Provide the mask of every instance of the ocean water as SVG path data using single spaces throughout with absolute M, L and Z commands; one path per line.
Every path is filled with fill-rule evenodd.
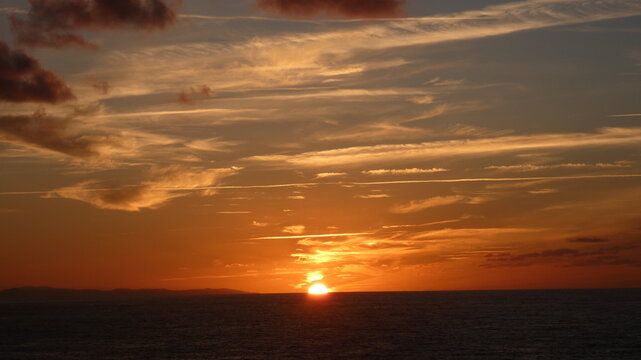
M 321 298 L 299 294 L 267 295 L 235 295 L 86 302 L 11 304 L 0 304 L 0 359 L 474 359 L 641 359 L 641 290 L 563 290 L 554 291 L 417 292 L 413 293 L 335 293 Z

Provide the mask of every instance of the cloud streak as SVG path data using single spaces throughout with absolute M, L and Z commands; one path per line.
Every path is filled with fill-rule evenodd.
M 606 174 L 602 175 L 587 175 L 565 176 L 531 177 L 495 178 L 469 178 L 447 179 L 410 180 L 388 181 L 366 182 L 341 182 L 319 183 L 299 183 L 256 185 L 207 186 L 195 188 L 173 188 L 170 190 L 181 191 L 222 190 L 257 189 L 271 189 L 294 188 L 317 186 L 351 186 L 355 185 L 364 186 L 393 185 L 423 184 L 442 183 L 490 183 L 495 182 L 499 183 L 506 182 L 558 181 L 590 180 L 595 179 L 622 179 L 641 178 L 641 174 Z M 17 195 L 38 195 L 47 193 L 50 191 L 15 191 L 13 192 L 0 192 L 0 196 Z M 86 189 L 89 191 L 98 191 L 96 190 Z
M 641 128 L 603 128 L 594 133 L 540 134 L 513 136 L 507 136 L 482 139 L 441 141 L 410 144 L 381 145 L 352 147 L 310 152 L 291 155 L 273 155 L 255 156 L 248 159 L 254 161 L 287 165 L 297 167 L 352 166 L 391 161 L 444 158 L 456 156 L 482 156 L 486 155 L 520 151 L 565 149 L 591 147 L 637 145 L 641 142 Z
M 489 166 L 485 169 L 496 170 L 510 170 L 526 172 L 527 171 L 533 171 L 568 168 L 569 169 L 599 169 L 622 168 L 628 168 L 632 166 L 630 162 L 620 161 L 621 162 L 609 163 L 598 163 L 594 164 L 578 163 L 554 164 L 545 165 L 533 164 L 525 164 L 501 166 Z
M 271 236 L 254 238 L 254 239 L 265 240 L 293 239 L 305 239 L 324 238 L 328 238 L 349 237 L 354 236 L 369 235 L 373 233 L 338 233 L 336 234 L 327 234 L 305 235 L 279 236 Z
M 370 170 L 362 171 L 363 174 L 368 175 L 376 176 L 385 175 L 404 175 L 425 174 L 432 173 L 445 172 L 449 171 L 448 169 L 438 168 L 425 169 L 413 168 L 409 168 L 407 169 L 384 169 Z
M 430 208 L 444 206 L 459 203 L 467 199 L 463 196 L 455 195 L 457 196 L 441 196 L 429 198 L 421 200 L 415 200 L 408 203 L 394 206 L 389 210 L 393 213 L 402 214 L 417 212 Z

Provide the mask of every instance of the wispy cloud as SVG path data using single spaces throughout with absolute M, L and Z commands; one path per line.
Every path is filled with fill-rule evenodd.
M 306 228 L 304 225 L 289 225 L 291 226 L 287 226 L 282 229 L 282 232 L 290 234 L 294 234 L 297 235 L 301 234 L 305 232 Z
M 610 115 L 610 117 L 614 117 L 615 118 L 620 117 L 624 118 L 625 117 L 641 117 L 641 113 L 632 113 L 630 114 L 626 114 Z
M 455 219 L 445 220 L 427 223 L 415 224 L 390 225 L 387 225 L 381 227 L 384 229 L 397 229 L 408 228 L 425 227 L 432 226 L 449 224 L 453 223 L 457 223 L 465 219 L 466 218 L 458 218 L 460 219 Z
M 552 164 L 522 164 L 516 165 L 494 166 L 489 166 L 485 169 L 509 171 L 510 170 L 521 171 L 533 171 L 555 169 L 565 168 L 572 169 L 582 169 L 591 168 L 596 169 L 619 168 L 628 168 L 632 166 L 630 162 L 623 161 L 612 163 L 598 163 L 594 164 L 578 163 Z
M 254 239 L 270 240 L 285 239 L 300 239 L 329 238 L 347 237 L 365 235 L 372 234 L 370 233 L 335 233 L 333 234 L 317 234 L 303 235 L 281 236 L 277 236 L 259 237 Z M 294 231 L 289 233 L 295 233 Z
M 453 196 L 441 196 L 429 198 L 421 200 L 415 200 L 405 204 L 396 205 L 389 210 L 393 213 L 404 214 L 411 213 L 421 211 L 430 208 L 443 206 L 450 205 L 462 202 L 466 199 L 464 196 L 457 195 Z
M 178 192 L 174 189 L 197 188 L 214 184 L 226 177 L 234 175 L 239 171 L 235 168 L 219 169 L 184 168 L 177 165 L 164 168 L 154 168 L 148 174 L 149 180 L 145 181 L 138 185 L 126 186 L 109 186 L 107 182 L 97 181 L 88 181 L 72 186 L 51 191 L 44 197 L 51 198 L 61 198 L 77 200 L 88 203 L 99 209 L 104 209 L 126 211 L 139 211 L 143 209 L 156 209 L 167 203 L 169 200 L 187 195 L 183 192 Z M 202 194 L 211 195 L 211 191 Z
M 195 188 L 173 188 L 177 191 L 226 190 L 251 189 L 271 189 L 294 188 L 334 185 L 341 186 L 356 186 L 400 185 L 421 184 L 433 184 L 440 183 L 444 184 L 465 183 L 526 183 L 527 186 L 544 181 L 573 181 L 597 179 L 622 179 L 641 178 L 641 174 L 605 174 L 601 175 L 584 175 L 562 176 L 519 177 L 503 178 L 461 178 L 439 179 L 415 180 L 382 181 L 370 182 L 346 182 L 324 183 L 295 183 L 279 184 L 257 185 L 238 185 L 216 186 L 206 186 Z M 0 192 L 0 195 L 39 195 L 47 193 L 51 191 L 9 191 L 5 192 Z M 292 211 L 288 209 L 286 211 Z
M 0 141 L 11 142 L 21 145 L 33 146 L 37 148 L 60 153 L 79 158 L 89 158 L 116 151 L 122 138 L 105 133 L 97 132 L 81 133 L 72 127 L 73 117 L 59 117 L 48 115 L 43 112 L 37 112 L 32 115 L 6 116 L 0 116 Z
M 291 155 L 269 155 L 255 156 L 248 159 L 249 160 L 267 163 L 277 163 L 286 164 L 298 167 L 316 167 L 346 165 L 360 165 L 380 162 L 425 159 L 445 158 L 456 156 L 477 156 L 510 152 L 541 150 L 556 150 L 588 147 L 638 145 L 641 141 L 641 128 L 603 128 L 594 133 L 542 134 L 497 137 L 482 139 L 440 141 L 409 144 L 362 146 L 310 152 Z
M 404 175 L 423 174 L 443 172 L 449 171 L 448 169 L 438 168 L 425 169 L 415 168 L 409 168 L 407 169 L 386 169 L 368 170 L 362 171 L 363 174 L 368 175 L 376 175 L 374 176 L 383 175 Z
M 552 194 L 558 192 L 558 190 L 556 189 L 544 188 L 546 189 L 541 189 L 529 190 L 528 193 L 537 195 L 544 194 Z
M 0 115 L 0 141 L 34 149 L 45 153 L 62 155 L 97 164 L 112 165 L 123 159 L 138 156 L 145 147 L 175 144 L 176 140 L 165 136 L 129 130 L 124 130 L 95 126 L 85 123 L 85 119 L 73 113 L 66 116 L 52 116 L 41 110 L 31 115 Z
M 605 0 L 598 3 L 576 0 L 531 1 L 513 2 L 455 14 L 449 16 L 402 19 L 376 22 L 325 31 L 314 31 L 272 36 L 255 37 L 232 44 L 211 44 L 206 42 L 144 49 L 111 54 L 105 73 L 136 80 L 123 93 L 145 94 L 173 89 L 185 83 L 200 83 L 204 77 L 217 84 L 217 89 L 270 88 L 320 82 L 336 78 L 337 74 L 359 74 L 369 69 L 369 61 L 362 64 L 328 61 L 327 58 L 350 58 L 350 54 L 365 50 L 378 50 L 409 46 L 416 46 L 502 35 L 513 32 L 569 24 L 576 24 L 641 14 L 641 5 L 635 0 Z M 185 71 L 195 67 L 203 68 L 201 72 Z M 413 98 L 430 94 L 405 95 Z M 385 67 L 392 67 L 397 65 L 390 63 Z
M 386 194 L 366 194 L 364 195 L 358 195 L 354 196 L 354 198 L 363 199 L 377 199 L 390 198 L 390 195 Z
M 373 266 L 375 271 L 382 271 L 389 270 L 389 265 L 396 269 L 405 264 L 411 264 L 419 257 L 422 264 L 426 264 L 452 260 L 446 251 L 459 251 L 463 248 L 469 247 L 469 241 L 475 241 L 479 242 L 506 234 L 539 232 L 541 229 L 511 228 L 466 228 L 462 229 L 444 229 L 433 231 L 427 231 L 410 235 L 406 233 L 392 234 L 356 234 L 342 238 L 326 239 L 303 238 L 296 243 L 302 249 L 292 254 L 298 263 L 309 264 L 323 264 L 337 267 L 362 266 Z
M 335 177 L 340 177 L 345 176 L 348 174 L 344 172 L 326 172 L 324 173 L 320 173 L 316 174 L 315 178 L 318 179 L 328 178 Z

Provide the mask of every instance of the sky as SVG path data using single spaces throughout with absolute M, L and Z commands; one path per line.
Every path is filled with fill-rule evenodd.
M 208 1 L 118 0 L 0 0 L 0 288 L 43 286 L 74 288 L 231 288 L 255 292 L 302 292 L 319 280 L 335 291 L 380 291 L 632 287 L 641 287 L 641 3 L 637 0 L 371 0 L 280 0 Z

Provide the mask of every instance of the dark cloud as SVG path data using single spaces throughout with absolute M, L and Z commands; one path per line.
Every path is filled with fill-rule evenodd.
M 406 0 L 258 0 L 257 5 L 264 10 L 290 17 L 311 17 L 321 15 L 330 15 L 354 18 L 375 18 L 397 16 L 401 14 Z
M 194 103 L 194 99 L 196 98 L 200 99 L 212 97 L 214 94 L 213 90 L 207 85 L 204 85 L 196 87 L 192 87 L 189 92 L 189 93 L 185 91 L 181 92 L 178 96 L 177 101 L 184 104 L 190 105 Z
M 186 92 L 182 92 L 178 95 L 177 100 L 177 101 L 181 103 L 190 105 L 194 103 L 192 101 L 189 97 Z
M 57 103 L 66 101 L 75 98 L 68 86 L 58 77 L 52 72 L 42 68 L 40 64 L 37 60 L 18 50 L 13 50 L 4 42 L 0 40 L 0 101 L 19 102 L 34 102 Z
M 38 112 L 32 115 L 4 116 L 0 116 L 0 141 L 4 140 L 32 146 L 61 153 L 75 157 L 86 158 L 99 155 L 98 148 L 112 141 L 109 136 L 103 135 L 74 134 L 69 131 L 69 124 L 73 119 L 70 117 L 59 117 L 51 116 L 43 112 Z
M 173 6 L 169 5 L 162 0 L 30 0 L 31 7 L 26 18 L 15 16 L 11 16 L 11 26 L 17 41 L 22 44 L 30 46 L 57 47 L 77 47 L 94 48 L 97 47 L 73 31 L 80 30 L 95 30 L 125 28 L 148 30 L 156 30 L 164 28 L 174 23 L 176 19 L 176 14 Z
M 111 88 L 111 85 L 106 81 L 100 81 L 96 83 L 95 83 L 92 85 L 94 89 L 98 90 L 101 94 L 105 95 L 108 94 Z
M 618 256 L 620 253 L 638 248 L 632 245 L 621 245 L 617 246 L 599 248 L 583 251 L 568 248 L 547 250 L 539 252 L 534 252 L 522 254 L 499 253 L 489 254 L 485 256 L 488 263 L 484 267 L 504 267 L 527 266 L 543 263 L 566 261 L 571 258 L 573 260 L 565 266 L 590 266 L 613 265 L 636 265 L 641 264 L 641 261 Z M 596 243 L 605 241 L 584 241 L 588 243 Z
M 534 258 L 540 258 L 553 257 L 566 256 L 570 255 L 575 256 L 581 253 L 577 250 L 573 249 L 569 249 L 561 249 L 547 250 L 540 252 L 536 252 L 518 255 L 514 256 L 509 259 L 512 261 L 520 261 L 529 259 Z
M 564 248 L 562 249 L 554 249 L 515 255 L 510 253 L 492 253 L 485 256 L 486 260 L 493 263 L 493 266 L 520 266 L 531 265 L 533 261 L 546 261 L 545 259 L 558 257 L 571 256 L 578 256 L 581 254 L 579 250 Z
M 575 261 L 569 264 L 568 266 L 609 266 L 620 265 L 641 266 L 641 260 L 634 259 L 612 255 L 607 256 L 600 256 L 592 258 Z
M 572 239 L 568 240 L 569 242 L 578 243 L 602 243 L 609 242 L 609 240 L 608 239 L 596 238 L 575 238 L 577 239 Z

